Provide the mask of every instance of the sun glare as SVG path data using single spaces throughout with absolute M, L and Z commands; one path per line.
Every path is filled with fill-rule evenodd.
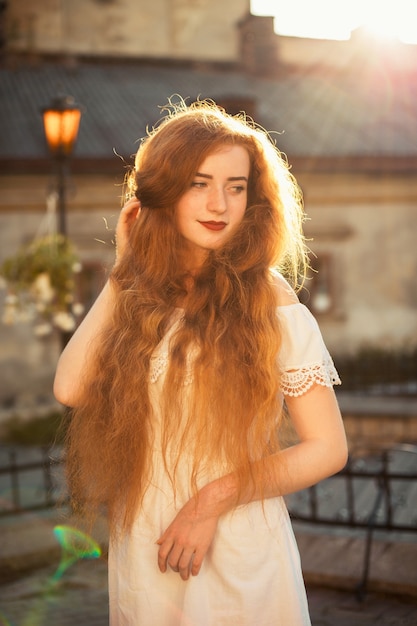
M 374 22 L 364 23 L 363 26 L 366 31 L 371 35 L 382 40 L 390 40 L 392 41 L 400 38 L 399 35 L 390 25 L 383 22 L 376 21 Z
M 275 16 L 275 29 L 278 34 L 292 36 L 332 39 L 348 39 L 352 31 L 359 27 L 364 27 L 374 36 L 389 40 L 399 40 L 405 43 L 417 44 L 416 0 L 351 0 L 347 2 L 340 3 L 333 0 L 294 0 L 290 3 L 286 0 L 251 0 L 251 11 L 257 15 L 270 15 Z
M 410 13 L 410 3 L 400 0 L 396 2 L 380 3 L 376 6 L 372 3 L 364 6 L 364 16 L 363 25 L 370 33 L 382 39 L 393 40 L 398 39 L 403 41 L 413 39 L 411 25 L 414 24 L 414 42 L 417 42 L 417 30 L 414 19 L 415 7 L 412 16 Z

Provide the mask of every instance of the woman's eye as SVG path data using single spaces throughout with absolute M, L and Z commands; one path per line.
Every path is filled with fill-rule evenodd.
M 236 186 L 235 186 L 231 189 L 236 193 L 241 193 L 245 191 L 247 189 L 244 186 L 240 185 Z
M 197 188 L 203 188 L 207 185 L 206 184 L 205 182 L 197 181 L 193 181 L 191 185 L 192 187 Z

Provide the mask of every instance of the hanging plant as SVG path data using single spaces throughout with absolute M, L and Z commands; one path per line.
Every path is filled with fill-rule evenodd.
M 57 233 L 37 238 L 28 245 L 21 247 L 15 255 L 5 260 L 0 268 L 0 274 L 4 281 L 7 291 L 2 321 L 7 325 L 22 321 L 33 321 L 36 335 L 48 335 L 54 326 L 65 332 L 71 332 L 76 327 L 76 318 L 84 312 L 82 305 L 74 301 L 75 275 L 81 268 L 75 249 L 69 239 Z

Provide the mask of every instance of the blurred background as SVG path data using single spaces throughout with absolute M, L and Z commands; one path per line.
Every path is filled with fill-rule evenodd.
M 300 297 L 315 315 L 344 382 L 338 393 L 352 451 L 361 449 L 363 455 L 398 444 L 417 444 L 417 37 L 412 2 L 276 2 L 240 0 L 36 0 L 0 0 L 0 316 L 0 435 L 2 444 L 51 445 L 63 412 L 52 396 L 52 381 L 59 352 L 101 288 L 114 256 L 113 233 L 121 203 L 124 177 L 141 138 L 162 116 L 169 99 L 211 98 L 232 114 L 244 111 L 269 132 L 288 160 L 304 194 L 312 271 Z
M 0 2 L 1 63 L 0 72 L 0 257 L 3 279 L 0 303 L 0 423 L 12 415 L 40 415 L 55 407 L 51 391 L 52 375 L 65 333 L 70 332 L 97 295 L 113 257 L 113 231 L 120 206 L 124 176 L 146 128 L 160 120 L 169 98 L 212 98 L 232 113 L 244 111 L 270 132 L 286 156 L 304 193 L 312 272 L 300 297 L 318 318 L 324 337 L 344 377 L 344 390 L 362 388 L 370 392 L 416 395 L 417 293 L 416 203 L 417 199 L 417 52 L 405 11 L 400 21 L 371 3 L 338 3 L 338 11 L 331 4 L 294 2 L 291 8 L 280 2 L 154 0 L 73 0 L 65 2 L 10 0 Z M 56 233 L 66 234 L 72 247 L 62 264 L 62 253 L 53 255 Z M 52 119 L 65 113 L 67 120 Z

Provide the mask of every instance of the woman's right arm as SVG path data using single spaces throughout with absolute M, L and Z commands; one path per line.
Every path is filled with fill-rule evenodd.
M 108 281 L 92 307 L 66 346 L 59 359 L 54 382 L 54 394 L 57 400 L 66 406 L 76 407 L 80 398 L 84 372 L 88 372 L 89 360 L 94 357 L 101 332 L 110 320 L 115 300 L 115 293 L 112 283 Z M 135 198 L 125 204 L 120 215 L 116 231 L 117 248 L 116 263 L 124 254 L 132 225 L 140 210 L 140 202 Z
M 59 359 L 56 371 L 53 390 L 56 399 L 65 406 L 77 406 L 81 391 L 81 384 L 83 372 L 88 370 L 88 362 L 95 352 L 100 332 L 105 326 L 109 320 L 113 309 L 114 297 L 114 290 L 110 281 L 108 281 L 92 307 L 66 346 Z

